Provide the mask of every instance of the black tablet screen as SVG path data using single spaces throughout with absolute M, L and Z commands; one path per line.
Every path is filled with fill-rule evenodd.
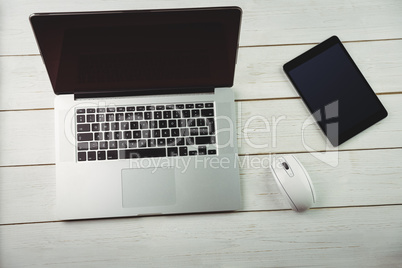
M 333 37 L 319 45 L 317 49 L 313 49 L 295 60 L 285 67 L 285 71 L 303 99 L 311 112 L 315 117 L 321 128 L 327 135 L 333 145 L 338 145 L 386 116 L 386 112 L 383 106 L 337 37 Z M 337 123 L 337 133 L 328 133 L 327 127 L 332 123 Z

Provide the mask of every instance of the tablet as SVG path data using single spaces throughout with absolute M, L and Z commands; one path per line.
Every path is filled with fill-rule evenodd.
M 283 68 L 288 77 L 322 130 L 326 135 L 333 146 L 337 146 L 379 121 L 387 116 L 386 110 L 344 47 L 338 37 L 334 36 L 319 44 L 296 58 L 285 64 Z

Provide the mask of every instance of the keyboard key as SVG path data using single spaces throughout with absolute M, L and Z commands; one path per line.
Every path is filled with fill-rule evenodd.
M 80 133 L 78 134 L 77 135 L 77 140 L 80 141 L 92 141 L 93 139 L 93 133 Z
M 78 114 L 80 114 L 85 113 L 85 109 L 77 109 L 76 112 Z
M 156 147 L 156 143 L 157 143 L 156 139 L 148 139 L 148 147 Z
M 168 129 L 162 129 L 162 137 L 170 137 L 170 130 Z
M 95 132 L 97 133 L 94 133 L 94 140 L 103 140 L 103 133 L 99 132 Z
M 178 156 L 178 148 L 176 147 L 169 147 L 168 149 L 167 147 L 167 152 L 168 156 Z
M 180 129 L 181 135 L 182 136 L 189 136 L 189 128 L 182 128 Z
M 148 129 L 148 122 L 146 121 L 141 121 L 140 124 L 140 129 Z
M 106 152 L 104 151 L 98 151 L 97 154 L 97 159 L 100 160 L 105 160 L 106 158 Z
M 179 147 L 179 152 L 180 156 L 187 156 L 188 154 L 188 152 L 187 147 Z
M 129 123 L 127 122 L 121 122 L 120 127 L 121 130 L 129 130 L 130 128 Z
M 130 129 L 139 129 L 139 125 L 137 121 L 133 121 L 135 122 L 130 122 Z
M 167 138 L 166 142 L 167 140 L 167 146 L 175 146 L 176 144 L 175 142 L 175 138 Z
M 117 147 L 117 141 L 110 141 L 109 144 L 109 149 L 116 149 Z
M 129 148 L 136 148 L 137 146 L 137 141 L 135 140 L 130 140 L 128 144 Z
M 85 123 L 85 115 L 77 115 L 77 123 Z
M 154 121 L 149 121 L 149 128 L 152 129 L 157 128 L 157 124 L 158 126 L 157 121 L 153 120 Z
M 214 109 L 202 109 L 201 111 L 201 115 L 204 117 L 214 116 Z
M 200 136 L 195 138 L 195 142 L 197 145 L 200 144 L 215 144 L 216 142 L 215 137 L 213 136 Z
M 86 152 L 79 152 L 78 155 L 78 161 L 86 161 Z
M 104 139 L 107 140 L 111 140 L 112 138 L 112 132 L 104 132 Z
M 202 103 L 196 103 L 195 106 L 197 108 L 204 108 L 204 104 Z
M 151 131 L 152 136 L 153 138 L 157 138 L 161 137 L 161 131 L 159 130 L 155 130 L 155 129 Z
M 182 110 L 182 117 L 184 118 L 188 118 L 192 115 L 191 114 L 190 110 Z
M 177 120 L 169 120 L 168 123 L 169 127 L 172 128 L 177 127 Z
M 184 119 L 179 119 L 178 122 L 178 127 L 186 127 L 186 120 Z
M 132 137 L 132 132 L 130 131 L 124 131 L 123 134 L 123 138 L 126 139 L 131 139 Z
M 90 142 L 90 149 L 93 150 L 97 150 L 98 148 L 98 142 Z
M 159 120 L 159 128 L 167 128 L 167 120 Z
M 148 138 L 152 137 L 151 136 L 151 131 L 149 130 L 143 130 L 142 133 L 142 137 L 147 139 Z
M 115 112 L 115 108 L 113 107 L 109 107 L 108 109 L 107 107 L 107 112 Z
M 191 136 L 195 136 L 199 135 L 198 128 L 190 128 L 190 134 Z
M 152 119 L 152 112 L 144 112 L 144 118 L 145 120 L 149 120 Z
M 165 108 L 165 106 L 163 105 L 157 105 L 156 108 L 156 110 L 164 110 Z
M 120 124 L 115 122 L 116 123 L 111 123 L 111 130 L 119 130 L 119 128 Z
M 97 113 L 105 113 L 106 111 L 106 109 L 104 108 L 97 108 Z
M 197 155 L 197 151 L 189 151 L 189 155 Z
M 102 123 L 101 126 L 101 130 L 104 131 L 109 131 L 110 129 L 110 124 L 108 123 Z
M 160 111 L 155 111 L 154 114 L 154 119 L 162 119 L 162 112 Z
M 96 117 L 96 121 L 99 122 L 104 122 L 105 120 L 105 114 L 97 114 Z
M 108 142 L 104 141 L 100 142 L 99 143 L 99 149 L 108 149 Z
M 199 130 L 200 135 L 208 135 L 208 128 L 206 127 L 201 127 Z
M 209 133 L 210 135 L 215 134 L 215 125 L 214 118 L 207 118 L 206 121 L 206 125 L 207 125 L 209 129 Z
M 155 110 L 155 106 L 146 106 L 146 110 Z
M 200 110 L 199 109 L 195 109 L 191 111 L 192 117 L 199 117 L 200 115 Z
M 116 121 L 124 121 L 125 117 L 124 113 L 116 113 Z
M 89 146 L 88 148 L 88 142 L 81 142 L 83 143 L 79 143 L 77 144 L 78 150 L 88 150 Z
M 186 140 L 186 145 L 194 145 L 195 143 L 194 137 L 187 137 Z
M 198 155 L 206 155 L 207 151 L 206 153 L 206 146 L 199 146 L 198 149 Z
M 133 131 L 133 138 L 141 138 L 141 131 Z
M 143 113 L 141 112 L 137 112 L 134 114 L 135 120 L 143 120 Z
M 173 118 L 181 118 L 181 114 L 180 111 L 173 111 Z
M 88 114 L 86 120 L 87 118 L 87 122 L 95 122 L 95 114 Z
M 88 153 L 88 161 L 92 161 L 96 160 L 96 152 L 95 151 L 91 151 L 89 152 Z
M 125 113 L 125 120 L 128 121 L 132 121 L 134 119 L 133 114 L 134 113 Z
M 140 158 L 155 157 L 164 157 L 166 156 L 166 152 L 165 148 L 147 148 L 145 149 L 134 149 L 120 150 L 119 153 L 120 159 Z
M 111 122 L 109 121 L 114 121 L 114 114 L 106 114 L 106 121 Z
M 95 108 L 88 108 L 87 111 L 87 113 L 95 113 Z
M 142 139 L 140 140 L 138 140 L 138 146 L 139 148 L 143 148 L 147 146 L 147 144 L 146 140 Z
M 205 119 L 203 118 L 199 118 L 195 121 L 197 122 L 197 126 L 205 126 Z
M 99 131 L 100 130 L 100 126 L 99 123 L 93 123 L 92 126 L 92 131 Z
M 119 140 L 122 139 L 122 132 L 120 131 L 115 131 L 114 134 L 114 138 L 115 140 Z
M 176 109 L 184 109 L 184 104 L 176 104 Z
M 176 128 L 172 128 L 174 129 L 171 129 L 171 136 L 174 137 L 180 136 L 180 129 Z
M 118 151 L 116 150 L 110 150 L 108 151 L 107 152 L 107 159 L 109 160 L 118 159 Z
M 161 147 L 162 146 L 166 146 L 166 139 L 162 139 L 164 138 L 160 139 L 157 139 L 157 145 Z
M 194 104 L 186 104 L 185 107 L 186 109 L 190 109 L 194 108 Z
M 135 107 L 131 106 L 132 107 L 127 107 L 127 109 L 125 110 L 130 111 L 135 111 Z
M 173 116 L 172 115 L 171 111 L 164 111 L 163 114 L 163 118 L 165 119 L 169 119 Z
M 127 141 L 123 140 L 122 140 L 120 141 L 119 142 L 119 148 L 122 149 L 123 147 L 123 149 L 127 148 Z
M 137 106 L 137 111 L 145 111 L 145 106 Z
M 197 125 L 196 124 L 196 123 L 195 119 L 187 119 L 187 126 L 189 127 Z
M 125 107 L 117 107 L 117 112 L 124 112 L 125 111 Z
M 208 155 L 216 155 L 216 150 L 214 149 L 210 149 L 212 150 L 208 150 Z
M 174 109 L 174 105 L 166 105 L 166 109 L 170 110 Z
M 77 132 L 86 132 L 90 131 L 90 124 L 77 124 Z
M 181 146 L 185 145 L 185 138 L 179 137 L 181 138 L 176 138 L 176 144 L 177 146 Z
M 214 104 L 212 103 L 206 103 L 205 106 L 206 108 L 210 108 L 214 106 Z

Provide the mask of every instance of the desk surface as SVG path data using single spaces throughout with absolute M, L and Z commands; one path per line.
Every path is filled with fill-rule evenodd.
M 245 0 L 231 1 L 209 0 L 201 2 L 178 0 L 167 1 L 123 0 L 98 1 L 6 0 L 0 4 L 0 137 L 0 267 L 65 267 L 190 266 L 328 266 L 347 267 L 370 266 L 393 267 L 402 265 L 402 105 L 402 2 L 397 0 L 380 1 L 362 0 L 340 1 L 321 1 Z M 139 9 L 208 6 L 238 5 L 244 10 L 239 53 L 234 86 L 238 115 L 238 135 L 241 169 L 243 208 L 239 212 L 92 220 L 69 222 L 58 221 L 54 213 L 55 190 L 53 93 L 28 22 L 29 13 L 36 12 Z M 338 35 L 389 112 L 389 117 L 335 149 L 325 147 L 325 139 L 316 125 L 309 126 L 301 135 L 302 124 L 310 115 L 282 71 L 282 64 L 334 34 Z M 272 155 L 279 153 L 295 153 L 309 171 L 319 199 L 314 208 L 304 213 L 294 213 L 279 193 L 267 165 Z

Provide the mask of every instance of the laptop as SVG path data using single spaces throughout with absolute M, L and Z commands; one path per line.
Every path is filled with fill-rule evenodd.
M 232 211 L 241 208 L 240 183 L 237 156 L 236 116 L 232 89 L 238 46 L 241 12 L 239 7 L 208 8 L 60 13 L 39 13 L 30 15 L 30 21 L 55 94 L 56 189 L 56 213 L 61 220 L 209 212 L 216 211 Z

